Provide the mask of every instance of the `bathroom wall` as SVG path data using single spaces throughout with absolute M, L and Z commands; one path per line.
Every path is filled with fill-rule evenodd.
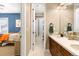
M 46 22 L 47 26 L 45 27 L 47 28 L 46 31 L 48 35 L 49 31 L 48 33 L 49 27 L 49 23 L 53 23 L 54 25 L 54 29 L 55 27 L 54 33 L 57 33 L 62 32 L 62 34 L 65 30 L 67 25 L 67 23 L 72 23 L 73 25 L 74 15 L 74 7 L 73 6 L 69 8 L 61 10 L 57 9 L 57 6 L 60 4 L 46 4 Z M 47 42 L 47 49 L 49 47 L 48 43 L 48 39 Z
M 20 13 L 0 13 L 0 18 L 4 18 L 7 17 L 9 22 L 8 21 L 9 32 L 19 32 L 20 31 L 20 27 L 16 27 L 16 20 L 19 19 L 20 19 Z

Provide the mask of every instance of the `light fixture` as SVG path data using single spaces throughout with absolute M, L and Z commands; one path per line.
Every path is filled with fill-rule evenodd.
M 61 3 L 60 6 L 62 6 L 66 3 Z
M 56 8 L 59 9 L 66 9 L 67 7 L 68 6 L 73 4 L 71 3 L 62 3 Z
M 5 6 L 6 5 L 0 4 L 0 10 L 3 10 Z
M 59 6 L 57 7 L 58 11 L 61 7 Z
M 67 9 L 67 6 L 63 6 L 63 9 Z
M 60 7 L 61 6 L 67 5 L 66 6 L 72 5 L 72 3 L 60 3 Z
M 58 10 L 66 9 L 68 7 L 66 6 L 58 6 L 57 9 Z

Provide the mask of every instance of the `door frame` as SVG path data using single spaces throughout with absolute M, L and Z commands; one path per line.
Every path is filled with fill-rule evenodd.
M 20 55 L 22 56 L 26 56 L 26 50 L 27 52 L 26 47 L 26 4 L 24 3 L 25 4 L 21 4 L 21 23 L 22 21 L 21 26 L 21 32 L 22 36 L 21 40 L 21 44 L 20 53 L 21 51 Z
M 46 49 L 46 6 L 45 4 L 44 16 L 44 52 Z M 31 36 L 31 49 L 32 47 L 32 41 L 33 37 Z M 31 19 L 31 25 L 32 23 L 32 18 Z M 34 45 L 35 43 L 35 38 L 34 40 Z M 32 35 L 32 31 L 31 30 L 31 35 Z M 31 28 L 32 30 L 32 25 Z M 32 14 L 32 12 L 30 13 Z M 30 16 L 32 17 L 32 15 Z M 31 5 L 32 5 L 32 4 L 31 3 Z M 32 8 L 32 7 L 31 6 L 31 8 Z M 34 12 L 35 12 L 35 11 L 34 10 Z M 34 19 L 35 19 L 35 18 L 34 17 Z M 35 35 L 35 34 L 34 33 L 34 35 Z
M 44 52 L 46 49 L 46 5 L 45 3 L 44 15 Z

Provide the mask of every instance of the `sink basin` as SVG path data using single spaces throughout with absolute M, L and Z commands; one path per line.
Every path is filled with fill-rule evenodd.
M 75 44 L 72 44 L 71 47 L 77 51 L 79 51 L 79 45 Z

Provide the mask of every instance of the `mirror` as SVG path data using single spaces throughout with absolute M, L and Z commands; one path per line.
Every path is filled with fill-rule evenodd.
M 79 32 L 79 16 L 78 16 L 79 15 L 79 4 L 65 3 L 62 4 L 62 3 L 48 3 L 46 4 L 46 21 L 47 23 L 46 24 L 47 24 L 47 31 L 50 31 L 48 29 L 49 28 L 49 25 L 52 22 L 54 24 L 54 33 L 57 33 L 58 34 L 58 33 L 66 33 L 67 31 L 75 31 L 75 32 Z M 48 33 L 49 33 L 49 32 Z
M 74 6 L 74 30 L 75 32 L 79 32 L 79 3 L 75 3 Z

